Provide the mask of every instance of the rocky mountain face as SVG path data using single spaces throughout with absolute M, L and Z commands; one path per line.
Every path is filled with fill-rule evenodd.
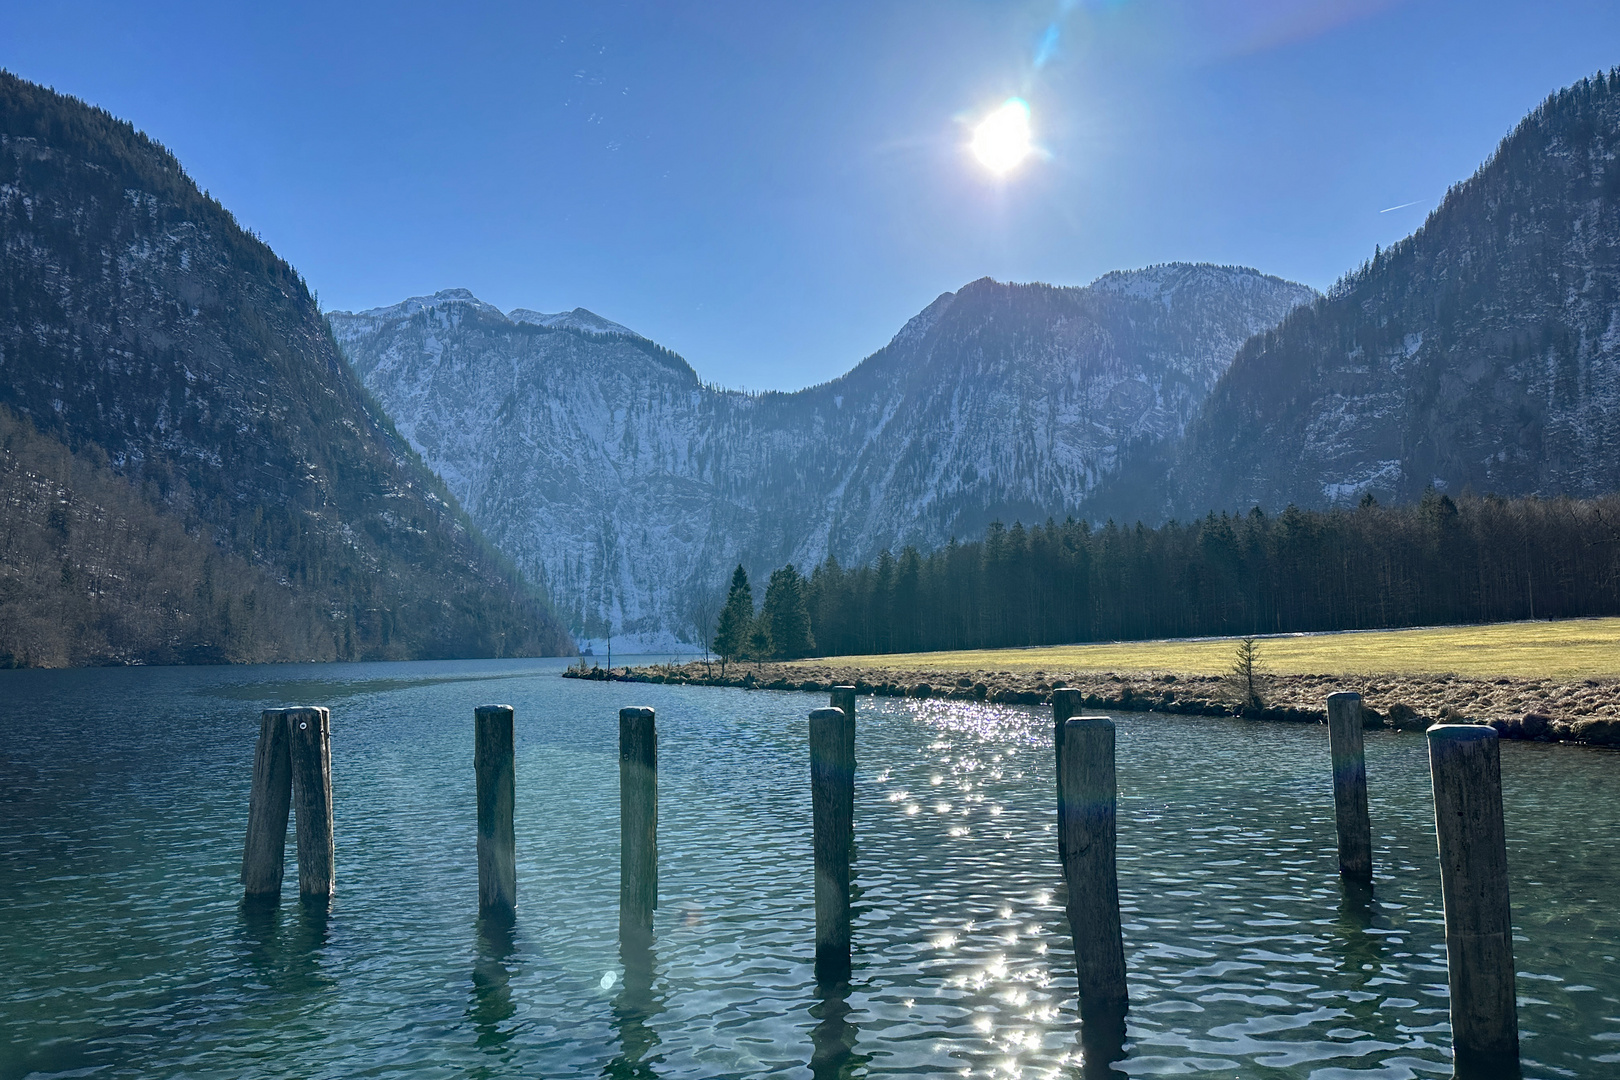
M 1340 504 L 1370 493 L 1380 500 L 1412 501 L 1426 490 L 1589 496 L 1620 490 L 1620 254 L 1620 77 L 1619 71 L 1585 80 L 1553 96 L 1519 125 L 1472 178 L 1454 187 L 1417 233 L 1386 251 L 1243 348 L 1174 453 L 1137 466 L 1096 505 L 1101 509 L 1133 508 L 1149 516 L 1201 514 L 1208 509 Z
M 976 281 L 933 302 L 879 351 L 837 380 L 794 393 L 743 394 L 705 386 L 682 358 L 592 313 L 502 312 L 457 289 L 362 313 L 331 312 L 330 325 L 366 386 L 495 544 L 546 589 L 582 636 L 637 639 L 643 647 L 694 639 L 696 625 L 712 626 L 728 569 L 741 560 L 755 575 L 790 561 L 805 567 L 830 554 L 849 562 L 910 544 L 928 548 L 976 532 L 996 517 L 1041 518 L 1079 508 L 1127 452 L 1177 440 L 1242 343 L 1316 295 L 1305 287 L 1242 268 L 1176 264 L 1105 276 L 1084 289 Z
M 74 663 L 479 656 L 562 650 L 570 643 L 542 601 L 475 531 L 447 491 L 392 427 L 345 363 L 304 283 L 292 269 L 195 186 L 169 152 L 103 111 L 0 72 L 0 485 L 13 525 L 0 575 L 0 663 Z

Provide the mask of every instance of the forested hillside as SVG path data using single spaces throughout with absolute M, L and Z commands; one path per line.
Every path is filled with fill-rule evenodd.
M 0 72 L 0 403 L 8 407 L 5 489 L 16 560 L 0 568 L 0 654 L 19 664 L 474 656 L 564 651 L 570 643 L 539 596 L 479 537 L 441 484 L 396 433 L 345 364 L 310 293 L 296 272 L 195 186 L 168 151 L 103 111 Z
M 1416 501 L 1429 486 L 1452 493 L 1589 497 L 1620 490 L 1620 74 L 1620 70 L 1582 80 L 1553 96 L 1521 122 L 1473 177 L 1455 186 L 1414 235 L 1380 252 L 1324 296 L 1247 343 L 1206 401 L 1183 444 L 1144 469 L 1132 470 L 1087 509 L 1123 520 L 1200 516 L 1210 510 L 1354 503 L 1366 491 L 1385 501 Z

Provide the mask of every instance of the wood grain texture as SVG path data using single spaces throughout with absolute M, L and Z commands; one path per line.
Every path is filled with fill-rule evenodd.
M 1340 692 L 1327 697 L 1328 730 L 1335 805 L 1340 875 L 1348 880 L 1367 883 L 1372 880 L 1372 843 L 1364 750 L 1362 706 L 1360 694 Z
M 515 809 L 515 738 L 514 709 L 508 705 L 487 705 L 475 708 L 474 768 L 476 781 L 477 817 L 477 853 L 480 909 L 487 912 L 514 913 L 516 908 Z
M 1446 940 L 1454 1059 L 1458 1077 L 1518 1077 L 1519 1055 L 1510 900 L 1497 732 L 1483 725 L 1434 725 L 1427 734 L 1433 788 Z
M 1079 716 L 1083 708 L 1083 694 L 1077 689 L 1060 688 L 1051 692 L 1054 721 L 1054 782 L 1058 806 L 1062 806 L 1064 799 L 1063 782 L 1062 751 L 1065 725 L 1069 719 Z M 1061 866 L 1067 866 L 1067 858 L 1063 828 L 1060 821 L 1056 831 Z
M 823 982 L 846 982 L 851 972 L 850 858 L 851 854 L 854 759 L 846 741 L 847 717 L 842 709 L 830 707 L 814 710 L 809 717 L 814 866 L 814 900 L 816 916 L 816 978 Z
M 240 879 L 247 896 L 279 896 L 284 876 L 285 848 L 291 803 L 291 756 L 285 710 L 265 710 L 261 715 L 261 727 L 255 752 L 247 831 Z
M 1126 1008 L 1128 1002 L 1117 878 L 1115 727 L 1110 718 L 1069 718 L 1062 739 L 1062 779 L 1059 812 L 1068 895 L 1068 914 L 1075 946 L 1082 1019 L 1114 1017 Z
M 843 711 L 845 715 L 843 727 L 843 751 L 853 773 L 856 756 L 856 690 L 854 686 L 832 686 L 830 694 L 830 705 Z M 847 788 L 848 805 L 844 809 L 844 815 L 849 824 L 851 849 L 851 862 L 855 860 L 853 811 L 854 807 L 854 787 L 853 782 Z
M 650 941 L 658 889 L 657 840 L 657 742 L 654 709 L 641 707 L 620 709 L 620 801 L 621 805 L 620 928 L 621 940 Z
M 295 813 L 300 896 L 329 898 L 334 891 L 335 872 L 333 812 L 331 784 L 330 713 L 326 707 L 304 707 L 285 710 L 291 753 L 292 796 Z

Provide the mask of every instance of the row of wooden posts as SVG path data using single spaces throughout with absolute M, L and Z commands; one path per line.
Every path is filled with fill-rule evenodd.
M 1440 863 L 1455 1065 L 1458 1076 L 1518 1076 L 1518 1039 L 1498 743 L 1494 729 L 1475 725 L 1436 725 L 1427 731 Z M 1081 716 L 1081 692 L 1060 688 L 1053 693 L 1058 842 L 1075 951 L 1082 1025 L 1122 1029 L 1128 1001 L 1116 863 L 1117 795 L 1114 724 L 1109 718 Z M 264 711 L 257 745 L 241 881 L 248 896 L 280 895 L 289 810 L 295 806 L 300 895 L 329 898 L 334 884 L 329 711 L 323 707 Z M 820 981 L 845 982 L 851 975 L 850 867 L 854 836 L 855 688 L 833 687 L 830 706 L 809 713 L 814 866 L 815 974 Z M 657 738 L 652 708 L 620 709 L 620 933 L 627 940 L 650 941 L 657 898 Z M 477 797 L 477 857 L 481 911 L 510 917 L 516 909 L 514 709 L 490 704 L 475 709 L 474 763 Z M 1339 692 L 1328 697 L 1328 727 L 1341 877 L 1351 882 L 1371 883 L 1373 864 L 1360 696 Z

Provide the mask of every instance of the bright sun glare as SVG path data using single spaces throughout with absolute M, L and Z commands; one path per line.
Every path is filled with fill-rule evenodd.
M 1032 152 L 1029 105 L 1023 100 L 1015 97 L 1008 100 L 987 116 L 974 128 L 971 150 L 980 163 L 998 176 L 1006 174 L 1016 167 Z

